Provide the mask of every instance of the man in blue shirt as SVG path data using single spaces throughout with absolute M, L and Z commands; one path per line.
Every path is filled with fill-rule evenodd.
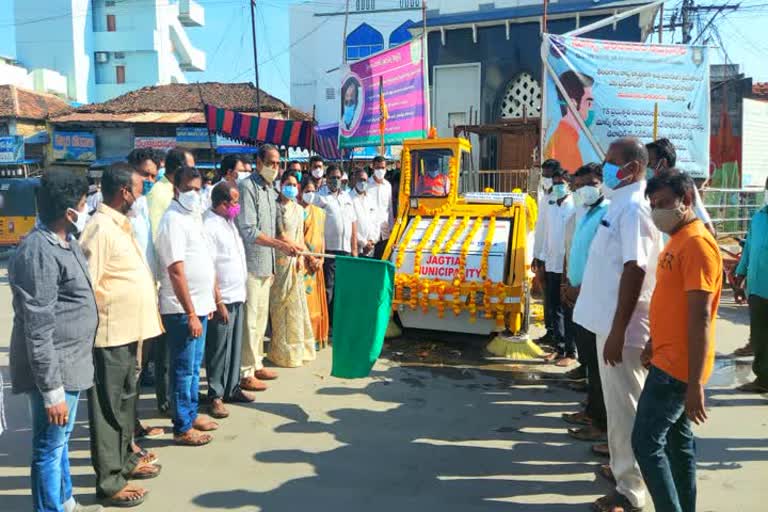
M 572 308 L 577 300 L 592 240 L 605 214 L 609 202 L 602 194 L 602 167 L 598 164 L 592 163 L 581 167 L 575 172 L 573 180 L 574 198 L 579 217 L 577 221 L 568 255 L 567 282 L 564 294 L 564 302 Z M 563 414 L 563 420 L 583 427 L 569 429 L 569 434 L 576 439 L 588 441 L 605 441 L 607 426 L 606 414 L 598 365 L 595 334 L 574 321 L 575 340 L 579 354 L 579 360 L 586 366 L 587 384 L 587 405 L 583 412 Z
M 768 206 L 765 206 L 757 212 L 751 221 L 741 259 L 735 273 L 736 277 L 735 286 L 737 299 L 747 296 L 750 310 L 750 332 L 751 342 L 754 352 L 753 372 L 757 375 L 755 381 L 741 386 L 737 389 L 745 392 L 756 393 L 768 393 Z M 743 288 L 745 277 L 747 284 L 746 294 Z

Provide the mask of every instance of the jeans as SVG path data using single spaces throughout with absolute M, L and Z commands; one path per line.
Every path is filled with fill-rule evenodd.
M 180 435 L 185 433 L 191 429 L 197 416 L 198 408 L 198 396 L 201 364 L 203 359 L 207 324 L 207 316 L 198 317 L 202 325 L 202 335 L 194 339 L 189 334 L 188 318 L 186 314 L 161 315 L 166 332 L 166 340 L 170 356 L 169 379 L 169 390 L 174 434 Z
M 34 512 L 64 512 L 63 504 L 72 498 L 72 487 L 68 455 L 68 442 L 75 423 L 79 396 L 80 392 L 65 392 L 65 400 L 68 410 L 68 423 L 64 426 L 57 426 L 49 423 L 42 395 L 37 390 L 29 394 L 33 433 L 32 443 L 31 486 Z
M 546 272 L 545 297 L 545 325 L 547 329 L 547 333 L 552 336 L 556 344 L 559 354 L 570 357 L 576 357 L 576 347 L 572 322 L 572 308 L 566 307 L 561 301 L 560 291 L 563 275 L 562 273 Z
M 638 406 L 632 438 L 632 446 L 646 485 L 654 503 L 655 509 L 660 512 L 694 512 L 696 508 L 696 475 L 695 442 L 685 410 L 685 403 L 687 384 L 672 377 L 656 367 L 651 367 Z

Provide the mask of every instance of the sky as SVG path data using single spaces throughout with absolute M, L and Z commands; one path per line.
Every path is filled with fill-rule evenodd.
M 207 68 L 205 72 L 186 74 L 189 81 L 241 82 L 254 80 L 249 0 L 196 0 L 205 7 L 206 25 L 199 28 L 189 28 L 187 33 L 195 46 L 207 53 Z M 768 82 L 768 67 L 765 63 L 765 57 L 768 53 L 768 39 L 763 36 L 768 23 L 768 0 L 713 0 L 704 2 L 709 5 L 741 4 L 741 10 L 720 15 L 716 24 L 723 45 L 715 38 L 707 44 L 714 45 L 712 63 L 728 62 L 741 64 L 742 70 L 756 82 Z M 257 38 L 259 54 L 260 85 L 263 90 L 286 101 L 290 101 L 290 70 L 289 61 L 290 45 L 289 4 L 305 0 L 257 0 Z M 13 0 L 0 0 L 0 51 L 0 55 L 15 56 L 14 32 L 8 28 L 13 22 Z M 665 13 L 670 14 L 682 0 L 672 0 L 665 3 Z M 311 0 L 326 7 L 334 3 L 343 5 L 343 0 Z M 678 29 L 674 41 L 679 42 L 681 33 Z M 710 15 L 702 16 L 702 25 L 706 23 Z M 36 1 L 42 4 L 46 0 L 15 0 L 20 1 Z M 672 41 L 667 32 L 665 42 Z

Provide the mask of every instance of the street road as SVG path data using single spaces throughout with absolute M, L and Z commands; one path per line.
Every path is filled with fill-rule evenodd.
M 482 359 L 478 343 L 432 343 L 424 337 L 390 345 L 369 378 L 354 381 L 330 378 L 330 349 L 322 350 L 317 362 L 303 368 L 280 370 L 280 379 L 251 406 L 235 406 L 211 445 L 200 448 L 176 447 L 169 436 L 143 444 L 159 453 L 163 474 L 145 485 L 152 491 L 140 511 L 149 512 L 232 510 L 279 512 L 328 511 L 552 512 L 589 510 L 588 504 L 609 489 L 595 473 L 600 460 L 590 455 L 588 444 L 569 440 L 560 413 L 575 410 L 583 395 L 569 390 L 553 366 L 511 365 Z M 697 429 L 699 464 L 699 511 L 764 512 L 768 498 L 768 396 L 734 394 L 732 387 L 751 378 L 750 366 L 722 358 L 709 388 L 710 421 Z M 25 397 L 9 395 L 8 349 L 12 312 L 5 265 L 0 270 L 0 364 L 5 382 L 5 404 L 9 429 L 0 439 L 0 508 L 3 512 L 30 511 L 29 471 L 30 419 Z M 86 404 L 82 400 L 70 448 L 74 485 L 81 502 L 92 503 L 94 480 L 90 463 Z M 744 343 L 748 335 L 746 308 L 734 306 L 727 294 L 718 321 L 718 353 L 728 353 Z M 152 391 L 144 388 L 140 405 L 143 418 L 151 425 L 169 425 L 155 413 Z

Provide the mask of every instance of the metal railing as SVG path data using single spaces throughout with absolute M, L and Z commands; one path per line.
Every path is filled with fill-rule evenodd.
M 524 192 L 530 189 L 529 184 L 531 173 L 530 169 L 515 169 L 513 170 L 489 170 L 471 171 L 462 173 L 460 182 L 460 193 L 475 192 L 482 192 L 488 189 L 493 189 L 494 192 L 511 192 L 517 188 Z
M 742 237 L 746 235 L 751 220 L 754 215 L 764 204 L 765 191 L 761 189 L 706 188 L 700 191 L 704 206 L 711 217 L 719 238 L 734 237 Z

